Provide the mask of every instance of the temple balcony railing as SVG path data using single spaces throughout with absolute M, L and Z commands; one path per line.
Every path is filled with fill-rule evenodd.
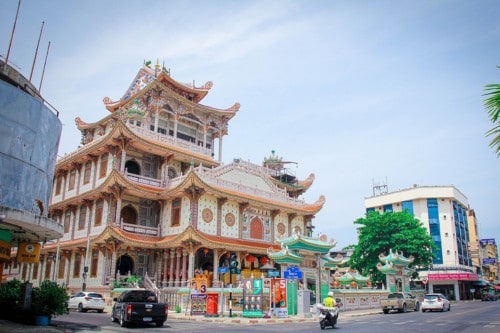
M 160 227 L 151 227 L 134 224 L 125 223 L 122 218 L 122 220 L 120 224 L 120 228 L 125 231 L 137 234 L 145 235 L 150 236 L 160 236 Z
M 125 171 L 124 176 L 128 179 L 136 183 L 160 188 L 164 188 L 166 187 L 166 183 L 164 180 L 147 177 L 140 175 L 139 175 Z
M 208 156 L 212 156 L 212 149 L 206 148 L 182 139 L 179 139 L 172 136 L 156 132 L 151 131 L 150 129 L 129 124 L 126 124 L 132 131 L 141 136 L 160 142 L 185 149 L 190 151 Z

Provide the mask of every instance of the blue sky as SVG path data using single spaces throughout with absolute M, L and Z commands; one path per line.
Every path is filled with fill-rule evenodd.
M 9 59 L 29 78 L 42 20 L 45 24 L 33 78 L 34 85 L 39 86 L 48 41 L 51 45 L 41 91 L 45 98 L 60 111 L 63 130 L 60 146 L 60 156 L 76 149 L 81 138 L 74 121 L 77 116 L 90 123 L 108 114 L 102 103 L 104 96 L 116 100 L 122 97 L 144 60 L 163 61 L 175 80 L 200 84 L 211 81 L 215 84 L 202 104 L 224 109 L 239 101 L 241 109 L 229 124 L 229 135 L 224 138 L 223 161 L 227 164 L 237 157 L 259 164 L 274 150 L 286 160 L 298 162 L 290 168 L 301 180 L 314 173 L 317 180 L 303 198 L 312 203 L 324 194 L 327 202 L 313 221 L 316 233 L 324 233 L 337 240 L 337 249 L 358 241 L 353 220 L 364 216 L 364 198 L 372 195 L 373 182 L 386 182 L 390 191 L 421 185 L 454 185 L 467 196 L 480 224 L 480 237 L 500 239 L 499 214 L 496 209 L 500 192 L 499 161 L 489 147 L 485 132 L 492 127 L 483 105 L 484 84 L 500 82 L 500 2 L 494 0 L 464 1 L 329 1 L 325 0 L 269 1 L 121 1 L 101 0 L 87 1 L 23 0 Z M 0 23 L 0 54 L 6 57 L 18 0 L 1 0 Z

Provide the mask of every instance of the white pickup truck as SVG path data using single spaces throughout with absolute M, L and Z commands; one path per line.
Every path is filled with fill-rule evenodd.
M 409 310 L 419 311 L 420 307 L 420 303 L 419 299 L 415 296 L 409 293 L 401 292 L 396 292 L 388 295 L 387 298 L 380 299 L 380 304 L 384 313 L 384 314 L 388 314 L 392 310 L 396 310 L 399 312 L 406 312 Z

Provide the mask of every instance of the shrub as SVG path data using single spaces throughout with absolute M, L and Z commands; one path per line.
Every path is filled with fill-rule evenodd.
M 68 308 L 68 296 L 66 288 L 64 286 L 60 286 L 56 283 L 45 279 L 40 286 L 33 288 L 32 295 L 32 308 L 34 315 L 46 315 L 50 317 L 69 313 Z
M 15 279 L 4 283 L 0 284 L 0 317 L 2 318 L 9 319 L 16 310 L 21 298 L 21 284 L 22 284 L 20 280 Z

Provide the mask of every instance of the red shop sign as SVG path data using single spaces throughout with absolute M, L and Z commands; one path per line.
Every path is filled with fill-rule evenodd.
M 463 280 L 474 281 L 478 280 L 478 278 L 477 274 L 469 273 L 448 273 L 446 274 L 428 274 L 428 280 Z

